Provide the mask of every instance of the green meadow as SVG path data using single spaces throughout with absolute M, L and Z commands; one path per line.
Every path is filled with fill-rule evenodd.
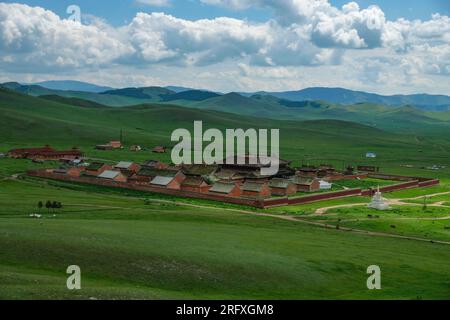
M 2 248 L 0 267 L 0 297 L 18 299 L 34 298 L 43 299 L 164 299 L 168 298 L 241 299 L 448 299 L 450 279 L 448 272 L 450 253 L 447 246 L 443 245 L 360 235 L 306 225 L 301 223 L 266 217 L 261 217 L 214 208 L 193 208 L 188 206 L 148 201 L 137 197 L 79 191 L 53 186 L 37 181 L 18 180 L 0 182 L 2 190 L 0 197 L 0 241 Z M 73 292 L 65 288 L 67 265 L 78 264 L 82 271 L 82 290 Z M 372 291 L 366 289 L 367 267 L 374 264 L 382 268 L 382 290 Z M 36 203 L 47 199 L 61 201 L 64 207 L 56 211 L 41 209 L 42 219 L 28 218 L 29 213 L 38 211 Z
M 450 207 L 422 207 L 420 203 L 394 207 L 392 211 L 379 213 L 360 206 L 333 209 L 320 216 L 313 216 L 316 209 L 329 206 L 370 202 L 370 198 L 354 197 L 304 205 L 261 210 L 220 203 L 23 177 L 23 173 L 32 168 L 54 167 L 56 163 L 35 164 L 30 161 L 0 158 L 0 299 L 332 299 L 450 299 L 450 247 L 432 240 L 450 241 L 449 220 L 436 220 L 450 215 Z M 194 120 L 203 120 L 205 127 L 230 128 L 279 128 L 281 133 L 281 157 L 294 161 L 294 165 L 329 163 L 341 168 L 348 165 L 369 164 L 380 166 L 384 172 L 442 178 L 443 183 L 437 187 L 401 191 L 384 195 L 397 200 L 450 191 L 449 141 L 442 137 L 448 129 L 444 124 L 440 135 L 435 135 L 428 125 L 419 123 L 414 134 L 405 133 L 405 123 L 397 130 L 380 129 L 360 123 L 338 120 L 276 120 L 168 105 L 150 104 L 119 108 L 111 108 L 73 101 L 40 99 L 0 88 L 0 153 L 12 148 L 49 144 L 57 148 L 80 147 L 89 157 L 110 162 L 129 160 L 140 162 L 150 159 L 170 161 L 170 154 L 155 154 L 148 151 L 132 152 L 127 149 L 114 151 L 96 151 L 93 146 L 118 138 L 122 128 L 126 146 L 137 144 L 151 148 L 157 145 L 171 146 L 170 133 L 177 128 L 192 128 Z M 357 233 L 312 225 L 306 222 L 317 222 L 397 235 L 419 237 L 429 241 L 419 241 Z M 79 264 L 82 272 L 82 290 L 70 291 L 66 288 L 66 267 Z M 371 291 L 366 288 L 367 268 L 376 264 L 382 269 L 382 290 Z M 62 202 L 62 209 L 38 208 L 37 203 L 49 201 Z M 363 157 L 366 151 L 376 151 L 379 158 L 369 161 Z M 446 167 L 437 171 L 425 168 L 436 164 Z M 367 185 L 382 184 L 376 180 L 367 180 Z M 352 182 L 343 182 L 341 187 L 353 187 Z M 42 214 L 40 220 L 29 216 L 33 213 Z M 450 200 L 447 196 L 440 196 L 436 202 Z M 263 217 L 254 213 L 273 214 Z

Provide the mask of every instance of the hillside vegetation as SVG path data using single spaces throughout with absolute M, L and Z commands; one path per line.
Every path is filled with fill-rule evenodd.
M 320 206 L 354 203 L 369 200 L 360 197 L 331 200 L 327 202 L 270 209 L 274 216 L 257 216 L 254 209 L 194 199 L 177 198 L 144 192 L 48 180 L 19 176 L 28 169 L 59 166 L 56 162 L 40 164 L 23 159 L 0 158 L 0 241 L 2 245 L 0 264 L 0 299 L 337 299 L 450 299 L 449 252 L 447 245 L 424 241 L 405 240 L 323 228 L 285 219 L 287 214 L 303 216 Z M 329 163 L 340 169 L 349 164 L 374 164 L 386 172 L 442 178 L 444 185 L 426 189 L 403 190 L 393 197 L 408 197 L 448 191 L 450 159 L 447 123 L 413 107 L 391 108 L 379 105 L 361 104 L 343 107 L 323 102 L 285 102 L 273 97 L 246 98 L 236 94 L 214 96 L 202 101 L 191 101 L 184 106 L 174 105 L 179 99 L 165 103 L 144 103 L 133 95 L 150 93 L 131 90 L 125 95 L 89 93 L 98 97 L 136 99 L 140 104 L 120 108 L 103 105 L 90 99 L 56 95 L 51 91 L 40 98 L 0 87 L 0 153 L 11 148 L 49 144 L 58 148 L 80 147 L 88 156 L 113 163 L 122 160 L 142 161 L 152 159 L 170 161 L 170 153 L 156 155 L 148 150 L 155 145 L 171 146 L 170 135 L 177 128 L 192 129 L 194 120 L 203 120 L 205 128 L 280 128 L 281 157 L 294 161 L 293 165 Z M 435 211 L 426 212 L 420 207 L 397 208 L 380 219 L 370 220 L 367 209 L 344 208 L 323 216 L 310 217 L 311 221 L 325 219 L 328 223 L 439 240 L 449 239 L 449 221 L 398 220 L 402 215 L 422 218 L 426 215 L 437 215 Z M 69 291 L 66 287 L 66 267 L 73 264 L 80 265 L 82 272 L 82 291 Z M 367 267 L 374 264 L 382 268 L 382 290 L 367 290 Z M 94 145 L 118 138 L 121 130 L 125 146 L 124 150 L 102 151 L 94 150 Z M 62 201 L 63 209 L 38 209 L 38 201 Z M 270 119 L 271 109 L 276 102 L 285 119 Z M 420 168 L 434 164 L 446 165 L 440 172 Z M 131 152 L 127 147 L 133 144 L 143 145 L 147 151 Z M 377 159 L 365 159 L 366 151 L 377 152 Z M 223 112 L 225 105 L 234 104 L 234 112 Z M 212 110 L 201 103 L 213 99 Z M 41 219 L 30 218 L 30 213 L 42 213 Z M 241 102 L 249 108 L 243 113 Z M 448 215 L 449 208 L 438 216 Z
M 412 128 L 406 127 L 398 133 L 386 131 L 377 127 L 347 121 L 327 119 L 302 121 L 283 121 L 238 115 L 218 111 L 197 109 L 165 104 L 146 104 L 121 108 L 105 107 L 74 100 L 51 97 L 42 98 L 29 96 L 5 89 L 0 89 L 0 151 L 19 146 L 31 146 L 47 144 L 68 148 L 75 146 L 81 147 L 87 154 L 104 158 L 115 157 L 120 153 L 124 159 L 144 160 L 150 157 L 159 157 L 163 160 L 170 161 L 170 154 L 159 155 L 143 153 L 133 153 L 125 151 L 101 152 L 94 150 L 95 145 L 119 138 L 122 129 L 126 145 L 137 144 L 149 147 L 157 145 L 171 146 L 170 136 L 173 130 L 180 128 L 193 129 L 194 120 L 203 120 L 205 128 L 280 128 L 281 157 L 294 160 L 297 165 L 303 162 L 329 162 L 342 167 L 344 161 L 354 163 L 373 163 L 398 169 L 399 164 L 416 163 L 421 165 L 444 164 L 448 162 L 449 143 L 442 134 L 449 131 L 439 130 L 439 136 L 430 136 L 425 124 L 425 133 L 415 128 L 412 135 L 402 133 Z M 368 150 L 378 152 L 379 158 L 371 161 L 363 157 Z M 400 127 L 399 123 L 393 122 L 393 128 Z

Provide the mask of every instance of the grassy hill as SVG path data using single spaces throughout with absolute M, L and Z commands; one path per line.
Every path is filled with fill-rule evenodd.
M 101 104 L 111 106 L 118 107 L 130 105 L 139 104 L 147 102 L 152 102 L 152 99 L 145 99 L 127 96 L 118 95 L 114 94 L 106 94 L 100 93 L 79 91 L 61 90 L 57 90 L 49 89 L 36 85 L 21 85 L 17 83 L 11 83 L 7 83 L 1 84 L 1 87 L 15 91 L 21 93 L 33 96 L 43 96 L 56 95 L 61 97 L 82 99 L 87 100 Z
M 129 88 L 112 90 L 101 93 L 70 91 L 52 90 L 37 86 L 28 86 L 15 83 L 7 83 L 2 86 L 20 93 L 36 96 L 53 96 L 52 100 L 57 100 L 56 96 L 79 100 L 67 101 L 59 100 L 63 103 L 79 105 L 90 105 L 81 100 L 91 101 L 96 104 L 117 107 L 154 103 L 176 105 L 191 108 L 210 110 L 261 118 L 287 120 L 311 120 L 332 119 L 356 122 L 396 132 L 410 133 L 414 130 L 417 135 L 426 134 L 436 135 L 440 132 L 447 132 L 450 124 L 446 111 L 424 111 L 414 106 L 405 106 L 395 107 L 383 105 L 376 103 L 358 103 L 351 105 L 335 104 L 324 101 L 292 101 L 268 95 L 258 94 L 249 97 L 234 93 L 221 95 L 210 92 L 198 90 L 190 90 L 179 92 L 160 87 Z
M 260 92 L 257 94 L 270 95 L 282 99 L 294 101 L 307 101 L 324 100 L 332 103 L 350 105 L 360 103 L 370 103 L 397 106 L 408 104 L 416 105 L 426 110 L 428 109 L 432 110 L 434 106 L 443 109 L 450 107 L 450 97 L 442 95 L 415 94 L 411 95 L 393 95 L 389 96 L 338 88 L 313 87 L 296 91 L 276 92 Z M 249 95 L 254 95 L 250 93 Z
M 140 99 L 155 101 L 157 102 L 163 100 L 163 97 L 168 95 L 175 94 L 175 92 L 165 88 L 159 87 L 145 87 L 141 88 L 128 88 L 112 90 L 101 93 L 105 95 L 110 95 L 121 96 Z
M 61 90 L 80 91 L 100 93 L 109 90 L 113 90 L 113 88 L 104 86 L 100 86 L 93 84 L 84 82 L 69 80 L 54 80 L 52 81 L 46 81 L 35 83 L 34 84 L 42 87 L 54 90 Z
M 88 108 L 103 108 L 107 107 L 107 106 L 91 101 L 77 98 L 73 98 L 63 97 L 56 95 L 41 95 L 43 96 L 39 96 L 39 98 L 64 104 L 68 105 L 77 106 Z
M 448 299 L 450 278 L 448 271 L 449 251 L 448 246 L 397 239 L 377 237 L 309 226 L 301 223 L 228 211 L 223 208 L 194 208 L 187 205 L 159 202 L 157 197 L 144 202 L 143 195 L 69 187 L 56 183 L 43 183 L 32 180 L 0 181 L 0 242 L 3 246 L 0 262 L 0 298 L 7 299 L 268 299 Z M 73 264 L 79 265 L 82 271 L 82 290 L 69 291 L 66 287 L 66 267 Z M 36 202 L 49 199 L 63 202 L 63 209 L 55 212 L 42 210 L 43 218 L 38 220 L 29 218 L 28 214 L 36 210 Z M 378 264 L 382 271 L 382 290 L 366 290 L 367 266 Z
M 0 151 L 6 151 L 12 147 L 49 144 L 66 148 L 78 146 L 92 156 L 115 159 L 119 158 L 140 161 L 153 157 L 158 157 L 163 160 L 170 161 L 170 154 L 155 155 L 146 153 L 133 153 L 126 150 L 120 151 L 103 152 L 94 150 L 93 146 L 118 138 L 122 129 L 126 145 L 137 144 L 149 147 L 160 145 L 171 146 L 170 136 L 173 130 L 180 128 L 192 129 L 194 120 L 203 120 L 205 128 L 212 127 L 221 129 L 232 128 L 280 128 L 281 156 L 299 163 L 313 159 L 321 159 L 342 166 L 342 161 L 357 163 L 375 162 L 379 165 L 390 166 L 398 169 L 398 165 L 407 162 L 416 162 L 425 165 L 447 162 L 449 142 L 442 137 L 442 129 L 439 137 L 430 137 L 417 131 L 414 135 L 388 132 L 376 127 L 346 121 L 329 119 L 301 121 L 272 120 L 263 118 L 238 115 L 218 111 L 197 109 L 165 104 L 147 104 L 121 108 L 105 107 L 92 107 L 68 105 L 71 100 L 47 99 L 25 95 L 6 89 L 0 89 Z M 368 150 L 379 153 L 379 159 L 369 161 L 363 157 Z M 427 150 L 426 155 L 420 154 L 418 150 Z
M 200 101 L 221 96 L 218 94 L 213 92 L 197 90 L 189 90 L 185 91 L 172 94 L 169 94 L 163 97 L 163 101 L 175 101 L 179 100 L 186 101 Z
M 448 299 L 450 278 L 448 272 L 449 253 L 448 246 L 432 243 L 372 236 L 316 227 L 297 222 L 233 211 L 225 204 L 166 197 L 160 195 L 28 178 L 4 179 L 33 167 L 54 166 L 58 164 L 32 164 L 27 160 L 6 159 L 0 159 L 0 241 L 2 248 L 0 263 L 0 299 L 172 299 L 177 298 L 200 299 Z M 49 144 L 59 148 L 81 147 L 88 156 L 113 161 L 126 160 L 143 161 L 151 158 L 170 161 L 170 155 L 125 150 L 95 151 L 93 145 L 118 138 L 120 129 L 124 132 L 125 145 L 138 144 L 150 147 L 158 144 L 169 145 L 171 131 L 178 128 L 191 129 L 195 120 L 203 120 L 205 127 L 230 128 L 280 128 L 281 157 L 300 163 L 333 163 L 339 168 L 348 164 L 372 164 L 381 166 L 386 171 L 444 178 L 450 178 L 450 169 L 432 173 L 418 167 L 438 163 L 450 166 L 450 144 L 444 130 L 437 136 L 422 136 L 420 130 L 412 135 L 386 131 L 374 126 L 336 119 L 306 120 L 277 120 L 167 104 L 145 104 L 120 108 L 102 106 L 77 98 L 35 97 L 0 88 L 0 152 L 16 147 Z M 435 222 L 418 220 L 410 224 L 395 217 L 379 221 L 368 220 L 366 210 L 359 214 L 349 210 L 338 214 L 357 219 L 341 222 L 346 225 L 391 232 L 394 223 L 398 234 L 441 235 L 448 240 L 448 221 Z M 371 105 L 388 119 L 429 122 L 429 116 L 409 107 L 394 111 Z M 82 291 L 66 290 L 66 267 L 73 263 L 82 268 Z M 383 290 L 366 290 L 367 267 L 374 264 L 381 266 Z M 309 104 L 283 108 L 331 114 L 340 110 L 338 106 Z M 36 208 L 38 201 L 62 201 L 63 209 L 54 212 Z M 273 214 L 290 213 L 300 215 L 318 204 L 307 207 L 274 208 Z M 344 110 L 349 114 L 364 114 L 365 120 L 371 117 L 364 104 Z M 369 161 L 363 156 L 368 150 L 377 152 L 379 158 Z M 243 101 L 237 95 L 229 95 L 224 98 L 227 103 Z M 363 200 L 359 199 L 331 200 L 330 205 Z M 38 211 L 44 216 L 39 220 L 30 218 L 29 214 Z M 416 165 L 412 170 L 399 166 L 406 163 Z M 448 187 L 436 187 L 433 192 L 449 191 Z M 324 218 L 333 223 L 339 217 L 331 215 Z M 423 210 L 413 213 L 423 218 Z

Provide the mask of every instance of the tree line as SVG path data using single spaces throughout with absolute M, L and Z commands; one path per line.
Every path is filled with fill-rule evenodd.
M 62 209 L 63 207 L 62 203 L 60 202 L 47 200 L 45 204 L 41 201 L 38 202 L 37 206 L 40 211 L 45 205 L 45 209 L 46 208 L 49 214 L 50 210 L 51 209 Z

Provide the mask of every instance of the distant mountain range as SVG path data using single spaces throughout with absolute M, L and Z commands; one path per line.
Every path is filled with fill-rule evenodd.
M 55 80 L 51 81 L 47 81 L 35 83 L 31 85 L 37 85 L 48 89 L 57 90 L 83 91 L 86 92 L 98 93 L 114 89 L 106 86 L 100 86 L 93 84 L 84 82 L 69 80 Z
M 221 94 L 200 90 L 189 90 L 176 92 L 167 88 L 159 87 L 129 88 L 109 90 L 99 93 L 64 90 L 54 90 L 35 85 L 23 85 L 13 82 L 0 84 L 0 87 L 33 97 L 40 97 L 44 101 L 87 108 L 103 109 L 109 107 L 115 107 L 136 106 L 136 108 L 171 108 L 175 106 L 212 112 L 228 113 L 236 115 L 278 120 L 337 120 L 354 122 L 372 127 L 408 133 L 412 133 L 420 127 L 423 132 L 432 133 L 438 133 L 449 127 L 450 113 L 442 106 L 439 112 L 434 111 L 436 107 L 431 105 L 419 107 L 412 105 L 404 105 L 396 106 L 377 103 L 369 103 L 363 102 L 352 104 L 329 103 L 326 97 L 321 100 L 312 100 L 294 101 L 263 93 L 248 95 L 233 93 Z M 437 96 L 443 100 L 449 97 Z
M 315 87 L 296 91 L 274 92 L 241 93 L 243 95 L 248 96 L 252 96 L 256 94 L 261 95 L 268 95 L 283 99 L 294 101 L 311 101 L 320 100 L 332 103 L 350 105 L 350 104 L 365 103 L 381 104 L 394 106 L 407 105 L 413 105 L 424 108 L 443 109 L 447 109 L 450 105 L 450 97 L 443 95 L 416 94 L 410 95 L 395 95 L 389 96 L 381 95 L 359 91 L 355 91 L 341 88 L 333 88 Z
M 368 93 L 337 88 L 311 88 L 298 91 L 272 93 L 268 92 L 248 93 L 233 93 L 221 94 L 204 90 L 184 89 L 171 90 L 167 87 L 152 87 L 111 89 L 99 92 L 51 89 L 38 85 L 24 85 L 13 82 L 0 84 L 0 86 L 24 94 L 41 97 L 47 100 L 84 107 L 94 107 L 99 108 L 107 106 L 120 107 L 145 104 L 174 105 L 190 108 L 224 112 L 254 117 L 287 120 L 306 120 L 329 119 L 352 121 L 372 126 L 381 126 L 385 128 L 403 127 L 405 131 L 410 130 L 417 123 L 438 129 L 442 121 L 450 120 L 450 97 L 441 95 L 405 95 L 385 96 Z
M 256 96 L 271 96 L 279 99 L 297 102 L 310 101 L 325 101 L 329 103 L 338 104 L 351 105 L 361 103 L 381 104 L 390 106 L 413 105 L 425 110 L 446 110 L 450 108 L 450 96 L 442 95 L 417 94 L 407 95 L 390 95 L 390 96 L 338 88 L 314 87 L 296 91 L 270 92 L 263 91 L 259 92 L 240 92 L 239 95 L 249 98 Z M 23 86 L 38 86 L 49 90 L 66 91 L 76 92 L 95 93 L 128 97 L 137 99 L 150 100 L 154 102 L 174 101 L 178 100 L 195 101 L 201 101 L 223 95 L 220 93 L 216 93 L 206 90 L 175 86 L 159 87 L 124 88 L 116 89 L 84 82 L 68 80 L 60 81 L 47 81 Z

